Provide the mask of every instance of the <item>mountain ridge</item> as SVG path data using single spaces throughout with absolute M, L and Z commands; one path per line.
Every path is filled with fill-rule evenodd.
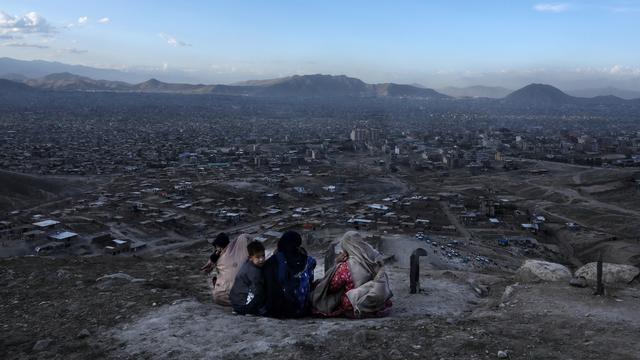
M 494 99 L 502 98 L 514 91 L 503 87 L 496 87 L 480 85 L 472 85 L 474 86 L 462 87 L 446 87 L 437 89 L 438 92 L 454 97 L 477 97 L 496 98 Z
M 269 80 L 260 80 L 233 85 L 217 85 L 174 83 L 163 82 L 154 78 L 135 84 L 117 81 L 97 80 L 71 73 L 65 72 L 50 74 L 38 79 L 30 79 L 19 81 L 0 79 L 0 91 L 7 93 L 12 91 L 23 92 L 42 90 L 53 91 L 91 91 L 196 94 L 206 94 L 273 97 L 353 97 L 406 98 L 459 101 L 466 99 L 473 101 L 495 101 L 507 107 L 542 108 L 612 106 L 610 105 L 640 104 L 640 99 L 627 100 L 613 95 L 609 95 L 586 98 L 572 96 L 555 87 L 545 84 L 533 83 L 512 92 L 500 99 L 482 98 L 475 100 L 467 97 L 455 99 L 432 89 L 416 87 L 411 85 L 391 83 L 368 84 L 359 79 L 341 75 L 327 75 L 321 74 L 301 75 Z
M 449 97 L 432 89 L 419 88 L 409 85 L 389 83 L 379 84 L 368 84 L 359 79 L 341 75 L 327 75 L 323 74 L 299 75 L 273 80 L 263 80 L 227 85 L 216 84 L 212 85 L 163 82 L 154 78 L 135 84 L 117 81 L 101 80 L 96 80 L 83 76 L 66 72 L 49 74 L 41 78 L 24 80 L 23 83 L 37 89 L 69 91 L 106 91 L 143 92 L 213 94 L 268 96 L 311 97 L 360 96 L 401 97 L 432 98 L 445 99 Z

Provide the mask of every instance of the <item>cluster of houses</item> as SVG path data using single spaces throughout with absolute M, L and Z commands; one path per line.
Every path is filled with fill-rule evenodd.
M 44 218 L 40 215 L 34 215 L 35 222 L 25 224 L 21 222 L 5 221 L 0 221 L 0 238 L 10 240 L 23 240 L 31 244 L 39 244 L 33 249 L 37 253 L 42 253 L 63 248 L 68 247 L 79 238 L 79 234 L 66 229 L 60 221 Z

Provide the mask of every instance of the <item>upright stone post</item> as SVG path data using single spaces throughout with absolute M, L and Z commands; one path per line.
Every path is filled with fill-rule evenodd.
M 336 244 L 335 243 L 331 243 L 328 249 L 325 253 L 324 260 L 324 269 L 325 275 L 331 267 L 335 264 L 335 260 L 336 256 L 335 251 Z
M 603 256 L 601 251 L 599 255 L 597 263 L 597 285 L 595 295 L 604 295 L 603 274 Z
M 422 248 L 419 248 L 414 251 L 410 257 L 410 293 L 414 294 L 418 293 L 419 289 L 419 271 L 420 263 L 419 256 L 427 256 L 426 250 Z

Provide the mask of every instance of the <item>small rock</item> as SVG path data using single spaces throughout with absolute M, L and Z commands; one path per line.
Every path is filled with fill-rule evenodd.
M 503 350 L 499 351 L 498 351 L 497 355 L 499 359 L 507 359 L 509 356 L 507 351 L 501 351 Z
M 388 355 L 390 359 L 399 360 L 404 358 L 402 354 L 399 350 L 395 349 L 393 349 L 389 351 Z
M 518 285 L 519 284 L 513 284 L 515 285 L 510 285 L 506 287 L 503 294 L 501 298 L 501 302 L 504 303 L 506 303 L 510 301 L 513 296 Z
M 43 339 L 36 342 L 33 348 L 33 351 L 39 352 L 40 351 L 46 350 L 50 345 L 52 341 L 53 340 L 46 338 L 48 339 Z
M 365 344 L 367 339 L 366 338 L 366 332 L 362 330 L 361 331 L 357 331 L 353 336 L 352 339 L 354 343 L 359 344 Z
M 112 288 L 114 286 L 114 282 L 110 280 L 106 280 L 108 281 L 100 281 L 96 286 L 98 289 L 103 290 L 108 290 Z
M 56 273 L 56 277 L 61 280 L 65 280 L 70 278 L 71 277 L 71 273 L 69 271 L 61 269 L 59 269 Z
M 106 280 L 122 280 L 130 282 L 137 282 L 135 283 L 147 281 L 144 279 L 138 279 L 131 276 L 125 273 L 116 273 L 103 276 L 95 280 L 98 282 Z
M 585 277 L 581 276 L 579 277 L 573 277 L 570 281 L 570 285 L 573 286 L 577 287 L 584 288 L 588 286 L 587 280 Z
M 97 281 L 112 280 L 117 279 L 122 280 L 131 281 L 135 278 L 125 273 L 113 273 L 115 274 L 111 274 L 103 276 L 95 280 Z
M 472 290 L 476 293 L 478 297 L 484 298 L 484 297 L 488 296 L 490 290 L 488 286 L 478 283 L 475 279 L 469 280 L 469 284 Z
M 87 329 L 83 329 L 78 333 L 77 338 L 81 339 L 89 337 L 91 334 Z
M 376 339 L 376 336 L 374 332 L 365 330 L 362 330 L 355 333 L 352 338 L 355 344 L 356 343 L 363 344 L 371 342 Z

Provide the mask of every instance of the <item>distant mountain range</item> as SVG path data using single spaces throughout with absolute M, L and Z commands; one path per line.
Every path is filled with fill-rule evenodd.
M 0 59 L 0 78 L 20 82 L 39 89 L 75 91 L 118 91 L 195 93 L 209 93 L 235 95 L 278 96 L 364 96 L 433 98 L 444 99 L 448 97 L 459 98 L 482 98 L 501 99 L 512 93 L 511 89 L 478 85 L 467 87 L 449 87 L 433 90 L 416 83 L 407 85 L 389 83 L 377 84 L 367 84 L 358 79 L 343 76 L 313 75 L 293 76 L 275 79 L 245 81 L 228 85 L 179 84 L 164 82 L 154 79 L 148 80 L 150 76 L 140 73 L 67 64 L 40 60 L 26 61 L 4 57 Z M 590 98 L 610 95 L 623 99 L 640 99 L 640 91 L 628 90 L 611 87 L 569 90 L 564 94 L 575 97 Z
M 499 101 L 508 106 L 515 107 L 537 109 L 556 109 L 565 107 L 584 108 L 591 108 L 617 106 L 622 107 L 630 105 L 636 107 L 640 104 L 640 99 L 627 100 L 611 95 L 591 97 L 575 97 L 567 94 L 552 86 L 544 84 L 531 84 L 513 92 Z
M 480 106 L 541 110 L 570 109 L 624 109 L 635 111 L 640 108 L 640 99 L 628 100 L 613 95 L 589 97 L 580 97 L 572 96 L 552 86 L 544 84 L 531 84 L 498 98 L 497 97 L 509 90 L 500 88 L 477 86 L 466 88 L 448 88 L 450 94 L 456 94 L 457 99 L 434 90 L 418 86 L 389 83 L 368 84 L 359 79 L 341 75 L 337 76 L 317 74 L 313 75 L 299 75 L 277 79 L 250 81 L 228 85 L 216 85 L 168 83 L 153 79 L 134 84 L 121 81 L 99 80 L 67 72 L 63 72 L 32 79 L 13 73 L 9 76 L 12 80 L 0 79 L 0 97 L 9 98 L 28 93 L 63 92 L 102 92 L 204 94 L 298 98 L 302 97 L 325 98 L 348 97 L 385 98 L 407 98 L 472 104 Z
M 632 99 L 636 99 L 640 98 L 640 91 L 627 90 L 611 87 L 606 87 L 602 88 L 598 88 L 578 90 L 571 90 L 566 92 L 572 96 L 581 97 L 587 97 L 608 96 L 610 95 L 629 100 Z
M 454 97 L 475 97 L 498 98 L 502 98 L 510 94 L 513 90 L 501 87 L 493 87 L 477 85 L 476 86 L 464 87 L 446 87 L 437 90 L 444 94 Z
M 56 62 L 39 60 L 27 61 L 4 57 L 0 59 L 0 78 L 12 80 L 19 80 L 18 76 L 24 79 L 32 79 L 41 78 L 50 74 L 59 73 L 71 73 L 95 79 L 103 79 L 113 81 L 143 81 L 150 77 L 139 74 L 117 70 L 97 68 L 79 65 L 72 65 Z
M 36 89 L 59 91 L 97 91 L 130 92 L 177 93 L 238 95 L 300 97 L 342 97 L 346 96 L 385 97 L 402 97 L 444 99 L 450 98 L 433 90 L 414 87 L 415 86 L 389 83 L 379 84 L 368 84 L 358 79 L 349 77 L 343 75 L 337 76 L 316 74 L 312 75 L 295 76 L 279 79 L 249 82 L 233 85 L 176 84 L 162 82 L 156 79 L 152 79 L 135 85 L 120 81 L 98 80 L 66 72 L 52 74 L 36 79 L 23 79 L 19 82 Z

